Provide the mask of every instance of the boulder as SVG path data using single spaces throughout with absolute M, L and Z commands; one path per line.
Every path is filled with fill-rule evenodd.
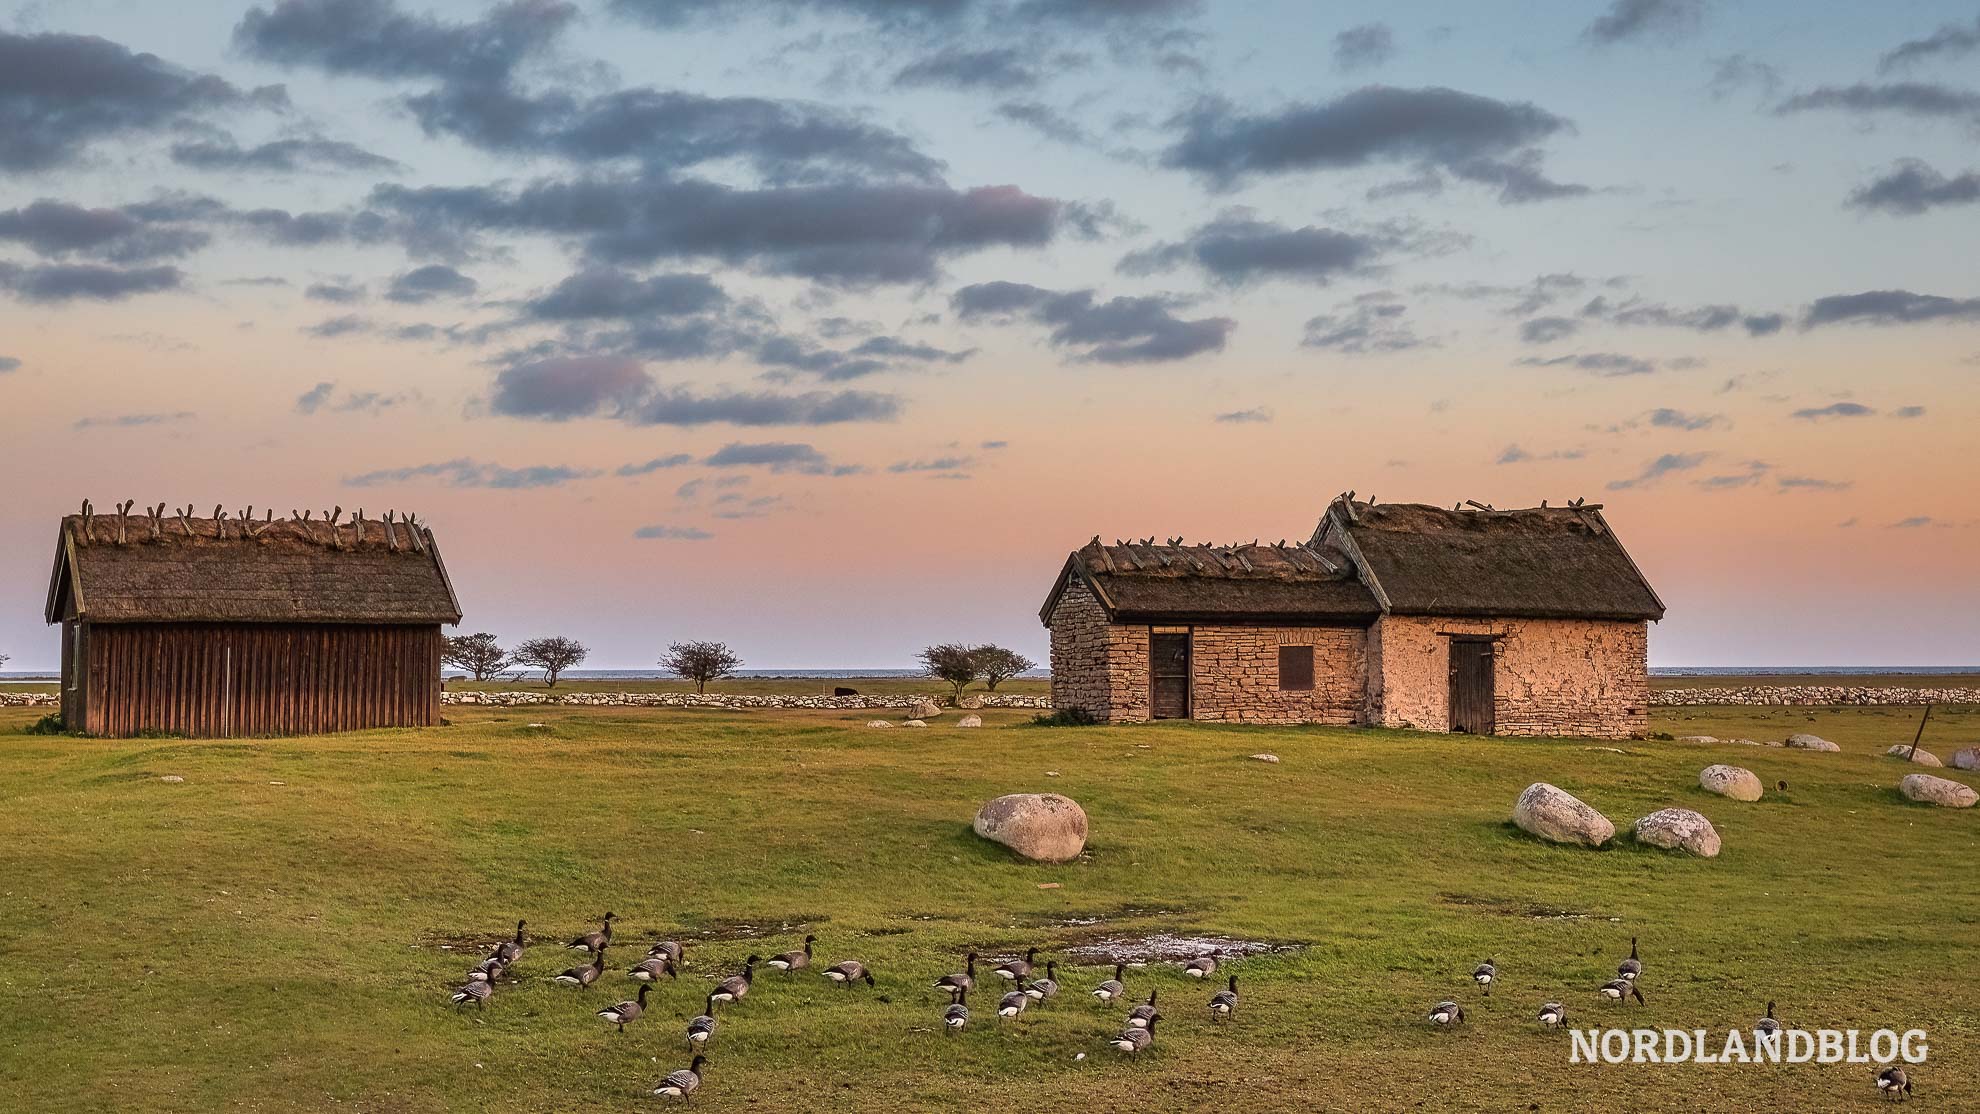
M 924 699 L 907 710 L 909 718 L 924 720 L 937 717 L 942 714 L 942 708 L 931 700 Z
M 1699 783 L 1702 788 L 1710 792 L 1736 800 L 1749 802 L 1761 800 L 1764 792 L 1760 779 L 1752 772 L 1743 768 L 1722 764 L 1715 764 L 1702 769 L 1699 775 Z
M 1715 737 L 1707 735 L 1690 735 L 1680 737 L 1676 740 L 1680 742 L 1700 744 L 1711 744 L 1718 743 L 1720 740 Z
M 1901 779 L 1898 788 L 1904 796 L 1914 801 L 1950 808 L 1972 808 L 1980 799 L 1980 795 L 1973 788 L 1962 783 L 1945 778 L 1924 774 L 1910 774 Z
M 1717 857 L 1721 848 L 1720 837 L 1709 820 L 1698 812 L 1680 808 L 1665 808 L 1640 818 L 1634 824 L 1634 834 L 1637 842 L 1667 849 L 1680 850 L 1702 857 Z
M 905 721 L 902 726 L 908 728 L 926 728 L 928 725 L 923 719 L 916 718 Z
M 1955 769 L 1974 771 L 1980 771 L 1980 747 L 1966 747 L 1955 751 L 1949 760 L 1948 764 Z
M 1275 764 L 1279 763 L 1280 759 L 1277 755 L 1269 753 L 1257 753 L 1249 756 L 1252 760 Z
M 1609 841 L 1614 836 L 1614 825 L 1599 812 L 1563 790 L 1546 783 L 1535 783 L 1522 792 L 1513 809 L 1512 820 L 1519 828 L 1543 840 L 1597 847 Z
M 179 775 L 163 775 L 159 777 L 160 782 L 173 783 L 182 783 L 185 779 Z
M 1063 862 L 1073 860 L 1082 852 L 1088 832 L 1088 818 L 1076 801 L 1058 794 L 1027 794 L 1003 795 L 985 804 L 976 815 L 973 827 L 979 836 L 1004 845 L 1022 857 L 1036 861 Z
M 1888 756 L 1895 757 L 1902 759 L 1908 757 L 1912 763 L 1929 767 L 1939 767 L 1943 765 L 1937 757 L 1926 750 L 1918 749 L 1914 751 L 1910 744 L 1895 744 L 1886 751 Z
M 1840 752 L 1842 748 L 1832 742 L 1812 734 L 1798 733 L 1788 737 L 1784 745 L 1789 748 L 1823 752 Z
M 869 720 L 866 725 L 869 728 L 886 728 L 890 729 L 894 726 L 891 721 L 883 720 Z
M 1763 745 L 1755 740 L 1743 738 L 1726 739 L 1727 743 L 1735 745 L 1758 746 Z
M 959 719 L 956 726 L 962 728 L 980 728 L 983 722 L 981 716 L 973 713 L 964 716 Z

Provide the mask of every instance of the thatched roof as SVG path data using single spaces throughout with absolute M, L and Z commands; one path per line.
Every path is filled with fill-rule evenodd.
M 1594 506 L 1450 510 L 1418 504 L 1369 504 L 1344 496 L 1331 505 L 1313 538 L 1304 544 L 1213 546 L 1142 543 L 1104 545 L 1096 538 L 1070 556 L 1040 614 L 1046 623 L 1071 577 L 1090 585 L 1115 622 L 1282 622 L 1298 624 L 1367 623 L 1386 613 L 1424 616 L 1660 620 L 1665 608 Z
M 429 529 L 404 522 L 339 522 L 199 517 L 162 513 L 71 515 L 62 519 L 46 617 L 51 624 L 71 615 L 93 622 L 310 622 L 388 624 L 458 623 L 462 614 Z
M 1343 554 L 1301 544 L 1224 546 L 1123 543 L 1103 545 L 1097 537 L 1071 556 L 1040 615 L 1047 620 L 1071 576 L 1079 576 L 1092 588 L 1114 621 L 1206 621 L 1320 623 L 1366 623 L 1380 612 L 1375 599 L 1355 577 Z
M 1316 535 L 1349 550 L 1386 611 L 1396 614 L 1638 620 L 1662 619 L 1665 608 L 1594 505 L 1499 510 L 1481 507 L 1454 510 L 1418 504 L 1367 504 L 1343 497 L 1332 504 Z

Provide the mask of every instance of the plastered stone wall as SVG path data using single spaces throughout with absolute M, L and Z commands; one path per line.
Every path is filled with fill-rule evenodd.
M 1360 722 L 1367 682 L 1364 630 L 1355 628 L 1197 626 L 1192 633 L 1192 717 L 1197 720 L 1259 724 L 1313 723 L 1343 725 Z M 1309 691 L 1280 691 L 1277 658 L 1281 645 L 1309 645 L 1314 647 L 1314 688 Z
M 1573 620 L 1486 620 L 1383 616 L 1371 630 L 1368 721 L 1383 726 L 1441 731 L 1449 729 L 1449 638 L 1451 634 L 1498 636 L 1495 666 L 1495 731 L 1501 735 L 1564 735 L 1613 738 L 1642 737 L 1648 730 L 1647 623 Z
M 1150 712 L 1148 628 L 1109 624 L 1104 609 L 1083 582 L 1075 580 L 1062 593 L 1050 616 L 1051 640 L 1052 703 L 1055 708 L 1081 707 L 1103 722 L 1116 723 L 1146 721 Z

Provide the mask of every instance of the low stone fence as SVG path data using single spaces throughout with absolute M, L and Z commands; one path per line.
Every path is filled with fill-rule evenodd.
M 1703 705 L 1778 706 L 1980 704 L 1980 688 L 1919 688 L 1852 686 L 1742 686 L 1738 687 L 1704 687 L 1652 690 L 1650 696 L 1651 706 L 1699 706 Z
M 0 692 L 0 707 L 55 707 L 60 705 L 60 694 L 46 693 L 32 693 Z
M 936 698 L 926 695 L 857 695 L 853 696 L 789 695 L 671 692 L 637 693 L 522 691 L 445 691 L 441 696 L 443 705 L 523 706 L 552 705 L 630 707 L 706 707 L 738 710 L 761 709 L 912 709 Z M 1048 696 L 1023 694 L 973 693 L 966 695 L 962 707 L 1048 709 L 1052 706 Z

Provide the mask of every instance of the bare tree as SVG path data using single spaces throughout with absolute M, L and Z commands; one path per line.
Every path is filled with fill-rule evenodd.
M 704 693 L 707 682 L 729 676 L 742 664 L 742 659 L 721 642 L 703 641 L 672 643 L 659 663 L 663 668 L 695 683 L 696 694 Z
M 573 639 L 559 636 L 529 639 L 518 646 L 511 657 L 514 664 L 538 668 L 545 672 L 546 686 L 553 688 L 562 673 L 579 664 L 588 656 L 588 649 Z
M 992 644 L 985 644 L 972 650 L 977 670 L 983 678 L 989 691 L 994 692 L 1000 683 L 1036 667 L 1036 662 L 1018 652 Z
M 483 632 L 468 635 L 450 636 L 445 639 L 442 655 L 443 663 L 468 670 L 475 681 L 480 682 L 508 667 L 511 663 L 510 653 L 499 646 L 493 634 Z
M 918 655 L 928 676 L 949 683 L 953 689 L 955 699 L 959 700 L 964 689 L 977 677 L 979 670 L 973 649 L 961 644 L 942 644 L 926 648 Z

